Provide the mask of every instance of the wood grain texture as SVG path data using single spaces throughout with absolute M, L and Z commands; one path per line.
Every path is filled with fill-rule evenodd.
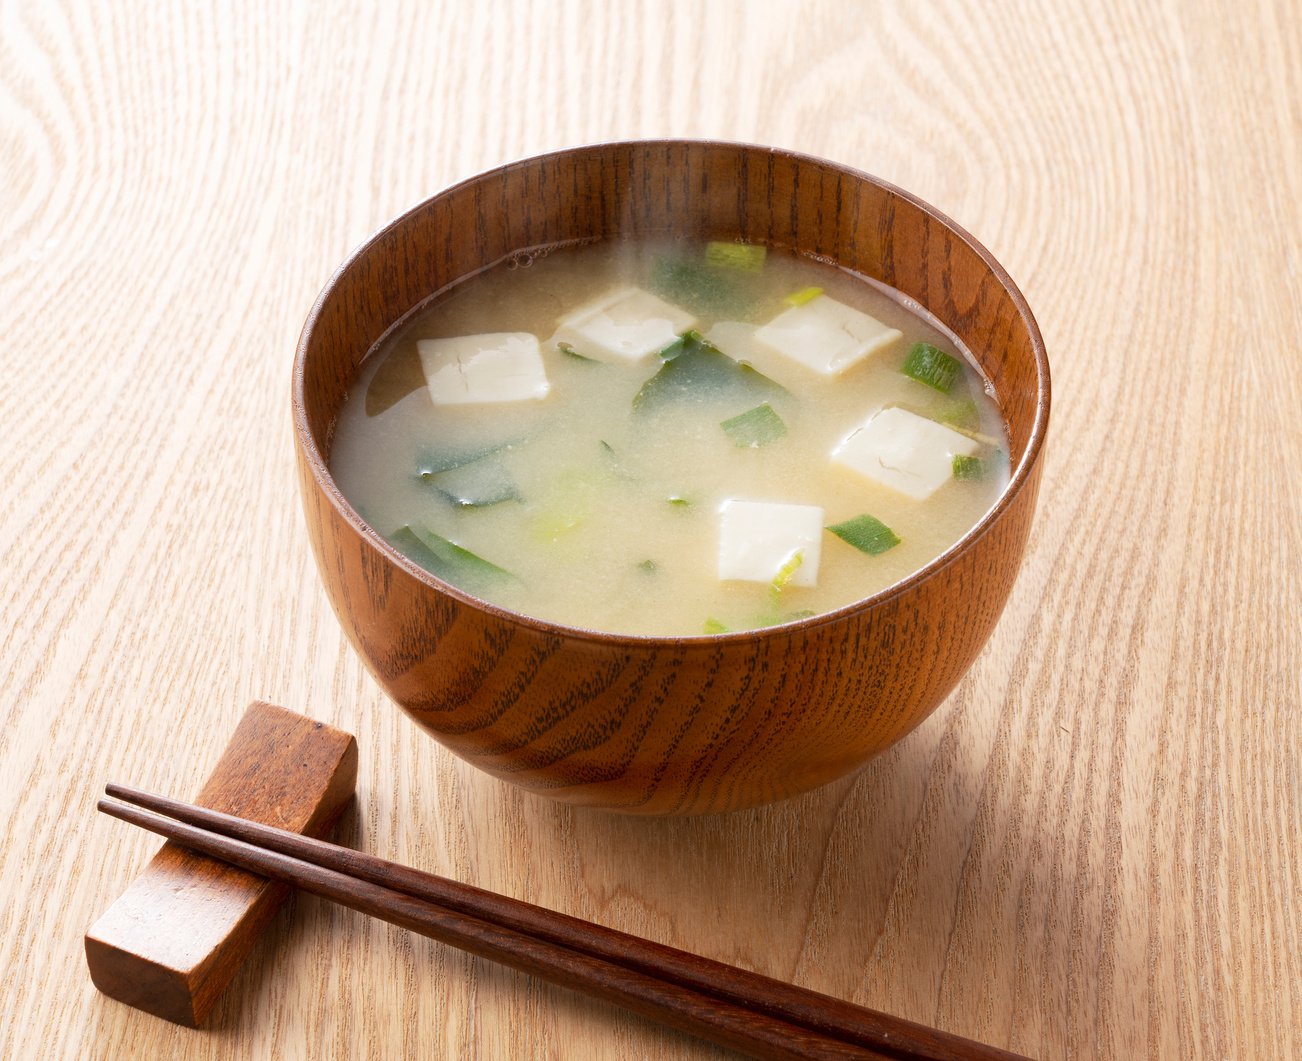
M 672 1032 L 306 898 L 292 902 L 200 1033 L 165 1024 L 100 998 L 85 975 L 80 938 L 99 910 L 138 873 L 153 845 L 92 814 L 93 796 L 110 776 L 179 794 L 210 769 L 247 701 L 261 696 L 334 723 L 359 737 L 361 809 L 343 839 L 390 857 L 1041 1058 L 1293 1058 L 1302 1054 L 1302 444 L 1298 340 L 1302 324 L 1302 33 L 1285 0 L 1172 3 L 708 3 L 133 5 L 0 3 L 0 572 L 0 808 L 11 823 L 0 849 L 0 1056 L 201 1058 L 366 1056 L 699 1058 L 719 1055 Z M 855 777 L 760 812 L 669 822 L 611 818 L 529 797 L 458 762 L 391 708 L 345 643 L 315 578 L 297 504 L 288 411 L 289 362 L 306 310 L 338 261 L 381 223 L 451 182 L 510 159 L 576 143 L 667 134 L 772 143 L 858 166 L 913 191 L 969 228 L 1009 269 L 1037 314 L 1055 370 L 1053 434 L 1028 559 L 989 646 L 946 704 L 910 737 Z
M 1025 1057 L 870 1010 L 794 985 L 428 873 L 363 852 L 113 783 L 97 806 L 101 812 L 150 830 L 183 846 L 424 935 L 602 999 L 618 1002 L 639 1013 L 757 1057 L 882 1057 L 896 1061 L 1026 1061 Z

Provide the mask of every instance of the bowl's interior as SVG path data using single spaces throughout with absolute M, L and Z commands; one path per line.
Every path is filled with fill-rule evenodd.
M 342 505 L 326 466 L 334 419 L 366 353 L 395 321 L 448 285 L 525 248 L 600 238 L 662 236 L 760 241 L 828 259 L 893 286 L 923 305 L 962 338 L 992 383 L 1008 425 L 1014 469 L 1010 490 L 1017 487 L 1042 436 L 1047 408 L 1047 368 L 1036 325 L 1015 286 L 990 255 L 951 222 L 906 193 L 867 176 L 821 160 L 765 148 L 710 142 L 650 141 L 579 148 L 516 163 L 466 181 L 420 205 L 377 234 L 341 269 L 308 319 L 296 369 L 296 412 L 306 456 L 319 480 Z

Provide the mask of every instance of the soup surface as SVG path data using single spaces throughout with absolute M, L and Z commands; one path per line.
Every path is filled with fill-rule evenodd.
M 1002 418 L 977 367 L 951 334 L 897 293 L 875 282 L 804 257 L 745 244 L 615 241 L 518 255 L 441 293 L 387 336 L 368 357 L 335 426 L 329 464 L 340 489 L 363 518 L 414 561 L 468 592 L 513 610 L 573 626 L 641 635 L 700 635 L 772 625 L 839 608 L 892 585 L 945 551 L 988 511 L 1008 481 L 1007 440 Z

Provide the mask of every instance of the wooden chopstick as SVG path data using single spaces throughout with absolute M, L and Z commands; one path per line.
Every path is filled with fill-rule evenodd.
M 158 833 L 196 851 L 216 857 L 257 874 L 284 881 L 312 893 L 475 954 L 623 1006 L 642 1015 L 760 1058 L 790 1059 L 803 1058 L 838 1059 L 872 1057 L 899 1057 L 839 1042 L 763 1014 L 748 1013 L 732 1005 L 669 982 L 460 913 L 419 898 L 131 806 L 100 801 L 100 810 Z
M 111 783 L 105 792 L 129 805 L 100 801 L 99 810 L 168 837 L 181 844 L 496 961 L 600 997 L 709 1040 L 760 1057 L 888 1058 L 897 1061 L 1013 1061 L 1018 1055 L 871 1010 L 803 988 L 319 840 Z

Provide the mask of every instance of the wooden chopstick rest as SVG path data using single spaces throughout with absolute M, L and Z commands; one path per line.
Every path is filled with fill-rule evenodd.
M 186 1026 L 200 1026 L 291 888 L 168 843 L 86 934 L 85 947 L 92 980 L 100 991 L 129 1005 Z M 355 792 L 358 756 L 355 739 L 349 734 L 268 703 L 256 701 L 249 706 L 213 772 L 194 801 L 201 806 L 317 837 L 325 836 Z

